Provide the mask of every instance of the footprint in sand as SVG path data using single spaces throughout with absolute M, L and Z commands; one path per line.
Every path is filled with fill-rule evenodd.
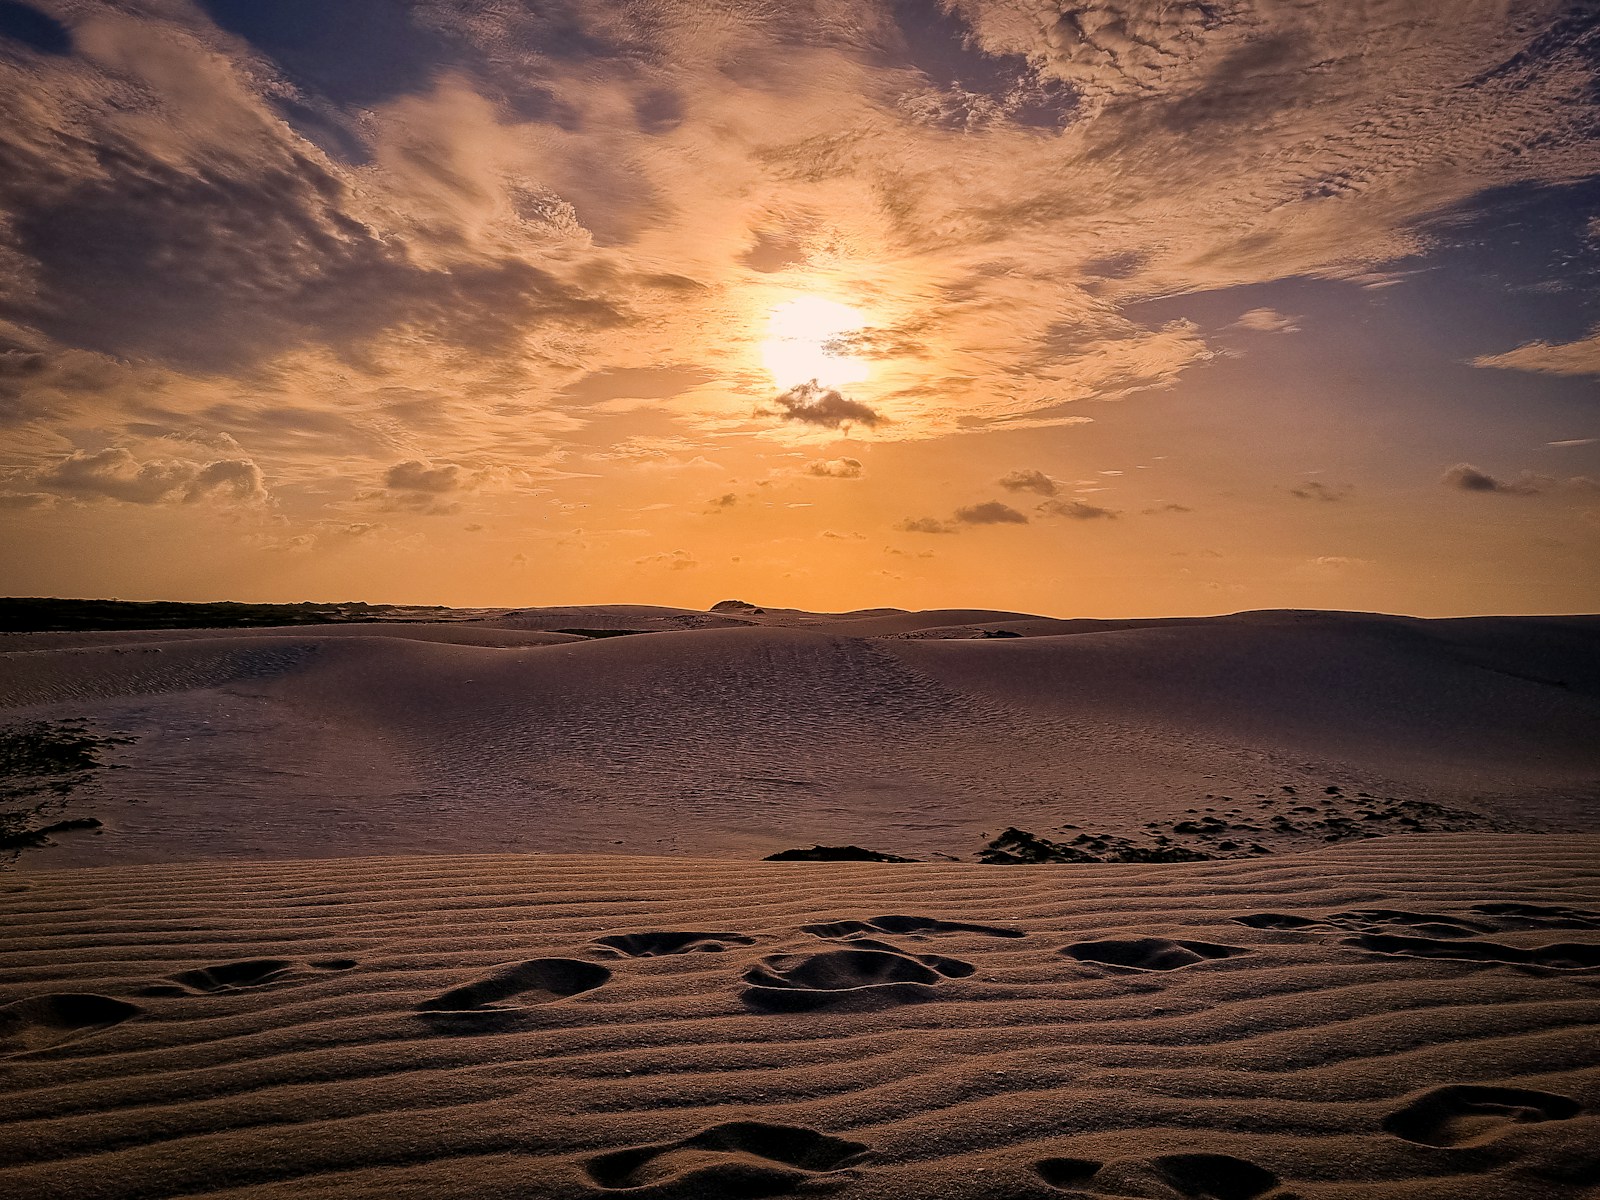
M 1427 1091 L 1382 1120 L 1383 1130 L 1412 1142 L 1439 1147 L 1457 1147 L 1477 1145 L 1497 1138 L 1514 1126 L 1572 1118 L 1582 1111 L 1583 1105 L 1567 1096 L 1530 1089 L 1474 1085 L 1449 1085 Z
M 612 971 L 595 963 L 572 959 L 542 958 L 505 966 L 484 978 L 449 990 L 419 1005 L 417 1012 L 450 1016 L 514 1013 L 535 1005 L 547 1003 L 598 988 L 611 978 Z M 501 1003 L 516 997 L 520 1003 L 510 1005 Z
M 1489 902 L 1473 905 L 1472 912 L 1493 919 L 1500 929 L 1542 928 L 1600 928 L 1600 912 L 1556 906 L 1511 902 Z
M 779 1194 L 859 1161 L 870 1149 L 865 1145 L 804 1127 L 756 1122 L 735 1122 L 716 1125 L 679 1140 L 610 1152 L 589 1159 L 584 1166 L 591 1179 L 603 1189 L 636 1191 L 658 1196 L 752 1198 Z
M 1277 1189 L 1280 1179 L 1272 1172 L 1247 1160 L 1220 1154 L 1193 1153 L 1113 1160 L 1109 1162 L 1074 1158 L 1046 1158 L 1034 1164 L 1035 1171 L 1049 1185 L 1075 1197 L 1148 1197 L 1175 1200 L 1253 1200 Z
M 99 994 L 79 993 L 62 993 L 31 997 L 0 1006 L 0 1055 L 6 1056 L 40 1049 L 65 1042 L 120 1023 L 143 1012 L 139 1006 Z
M 638 933 L 607 935 L 595 938 L 593 944 L 595 953 L 618 957 L 652 957 L 697 952 L 723 952 L 733 946 L 754 944 L 755 939 L 738 933 L 718 932 L 647 931 Z
M 771 955 L 743 973 L 747 985 L 742 998 L 750 1007 L 766 1011 L 796 1011 L 844 1004 L 868 1006 L 913 1002 L 930 998 L 934 987 L 947 978 L 960 978 L 974 974 L 973 964 L 941 956 L 908 954 L 889 944 L 875 941 L 854 943 L 848 948 L 807 955 Z
M 1253 928 L 1276 930 L 1342 930 L 1371 933 L 1398 932 L 1409 935 L 1423 935 L 1443 939 L 1469 939 L 1499 930 L 1554 928 L 1600 928 L 1600 913 L 1579 909 L 1514 902 L 1484 902 L 1471 907 L 1472 919 L 1450 915 L 1389 909 L 1358 909 L 1317 917 L 1277 913 L 1244 914 L 1231 919 Z
M 1431 958 L 1499 965 L 1531 966 L 1559 970 L 1587 970 L 1600 967 L 1600 943 L 1555 943 L 1532 948 L 1523 948 L 1487 941 L 1453 941 L 1384 934 L 1364 934 L 1341 939 L 1341 944 L 1389 957 Z
M 142 996 L 157 997 L 229 993 L 258 988 L 286 981 L 292 977 L 304 975 L 306 971 L 329 972 L 348 970 L 356 966 L 355 959 L 322 959 L 305 962 L 283 959 L 254 959 L 183 971 L 168 977 L 171 982 L 146 986 L 137 993 Z
M 1019 938 L 1027 936 L 1025 932 L 1014 928 L 959 922 L 949 922 L 921 916 L 887 915 L 863 920 L 849 920 L 800 926 L 803 932 L 825 939 L 845 939 L 884 934 L 898 935 L 920 940 L 935 935 L 969 933 L 1001 938 Z
M 1126 970 L 1151 971 L 1167 971 L 1179 969 L 1207 961 L 1252 953 L 1244 948 L 1206 942 L 1153 938 L 1113 939 L 1074 943 L 1061 949 L 1060 953 L 1084 962 Z

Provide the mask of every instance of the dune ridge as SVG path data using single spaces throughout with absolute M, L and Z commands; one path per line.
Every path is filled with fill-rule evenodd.
M 1068 1196 L 1567 1200 L 1600 1186 L 1600 973 L 1594 966 L 1391 955 L 1352 943 L 1375 930 L 1457 948 L 1600 942 L 1600 838 L 1457 834 L 1389 838 L 1249 861 L 996 868 L 972 864 L 734 863 L 729 860 L 505 855 L 120 866 L 13 875 L 0 886 L 1 1192 L 43 1200 L 185 1196 L 698 1197 L 782 1195 L 1023 1200 Z M 774 1007 L 748 991 L 775 968 L 814 1004 Z
M 1368 614 L 1279 612 L 1143 621 L 1063 620 L 981 610 L 812 614 L 744 607 L 709 613 L 629 605 L 481 613 L 428 623 L 0 635 L 0 711 L 15 721 L 87 717 L 99 730 L 136 739 L 119 750 L 116 802 L 94 810 L 104 829 L 27 858 L 25 869 L 212 857 L 297 858 L 375 853 L 588 852 L 753 858 L 810 845 L 853 845 L 902 857 L 971 859 L 1010 826 L 1064 844 L 1080 832 L 1148 843 L 1153 831 L 1276 795 L 1324 793 L 1463 809 L 1475 820 L 1420 823 L 1423 829 L 1600 831 L 1600 619 L 1587 617 L 1428 621 Z M 1307 849 L 1338 833 L 1323 817 L 1186 844 L 1212 855 L 1225 839 L 1275 853 Z

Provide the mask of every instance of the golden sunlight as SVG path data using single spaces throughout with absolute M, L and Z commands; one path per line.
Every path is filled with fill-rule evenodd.
M 805 296 L 780 304 L 770 315 L 768 336 L 760 345 L 761 360 L 779 388 L 785 390 L 813 381 L 825 388 L 836 388 L 864 381 L 870 373 L 867 362 L 850 354 L 841 339 L 864 328 L 867 322 L 863 314 L 847 305 L 817 296 Z

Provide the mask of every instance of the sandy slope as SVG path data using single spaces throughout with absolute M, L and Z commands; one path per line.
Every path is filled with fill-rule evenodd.
M 107 827 L 27 859 L 24 867 L 194 859 L 507 850 L 719 855 L 749 859 L 797 845 L 852 842 L 903 855 L 968 859 L 1006 825 L 1058 837 L 1067 823 L 1124 836 L 1206 807 L 1326 788 L 1461 804 L 1486 814 L 1486 827 L 1595 829 L 1600 785 L 1600 619 L 1569 618 L 1426 621 L 1355 614 L 1271 613 L 1164 621 L 1066 621 L 976 610 L 818 614 L 611 606 L 506 612 L 471 622 L 246 630 L 0 635 L 0 708 L 8 719 L 77 715 L 138 740 L 117 752 L 122 770 L 91 810 Z M 1249 837 L 1280 853 L 1318 843 L 1311 825 L 1289 837 Z M 558 629 L 645 631 L 594 639 Z
M 1026 1200 L 1081 1196 L 1440 1200 L 1567 1200 L 1600 1188 L 1600 838 L 1452 835 L 1389 839 L 1264 860 L 1149 866 L 838 865 L 514 855 L 104 868 L 9 877 L 0 894 L 0 1194 L 34 1200 L 155 1197 L 706 1198 L 765 1195 Z

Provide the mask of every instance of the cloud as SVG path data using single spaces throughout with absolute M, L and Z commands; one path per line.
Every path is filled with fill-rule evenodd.
M 457 463 L 445 462 L 434 464 L 414 459 L 395 464 L 386 471 L 384 486 L 392 490 L 440 494 L 458 490 L 464 486 L 467 478 L 466 469 Z
M 864 466 L 860 460 L 848 457 L 828 460 L 813 460 L 806 465 L 806 473 L 813 476 L 842 479 L 858 479 L 864 475 Z
M 1037 511 L 1044 515 L 1077 520 L 1112 519 L 1119 515 L 1116 511 L 1091 504 L 1082 500 L 1052 499 L 1039 504 Z
M 1294 333 L 1300 331 L 1300 327 L 1295 323 L 1299 318 L 1288 316 L 1269 308 L 1256 308 L 1245 312 L 1235 321 L 1233 327 L 1247 331 L 1263 333 Z
M 1515 480 L 1504 480 L 1494 477 L 1467 463 L 1458 463 L 1446 469 L 1439 481 L 1446 486 L 1470 492 L 1493 493 L 1524 496 L 1535 495 L 1544 490 L 1553 481 L 1525 472 Z
M 835 389 L 824 388 L 813 381 L 792 387 L 774 398 L 784 419 L 829 428 L 837 428 L 852 423 L 874 428 L 885 421 L 884 417 L 867 405 L 848 399 Z
M 1042 496 L 1054 496 L 1058 490 L 1056 481 L 1038 469 L 1017 469 L 997 480 L 1000 486 L 1008 491 L 1027 491 L 1036 493 Z
M 1194 511 L 1191 507 L 1173 502 L 1169 502 L 1141 510 L 1143 515 L 1179 514 L 1186 514 Z
M 1348 498 L 1354 491 L 1352 485 L 1329 485 L 1316 480 L 1311 480 L 1289 489 L 1291 495 L 1302 500 L 1325 502 L 1337 502 Z
M 817 534 L 819 538 L 831 540 L 865 540 L 865 534 L 853 532 L 844 532 L 828 529 L 824 529 Z
M 1580 447 L 1600 443 L 1600 438 L 1587 438 L 1567 439 L 1547 442 L 1547 446 L 1562 448 Z
M 914 518 L 900 521 L 895 527 L 898 531 L 923 534 L 951 534 L 958 531 L 946 522 L 930 517 Z
M 52 508 L 56 502 L 56 497 L 50 493 L 30 492 L 0 492 L 0 508 L 18 510 Z
M 671 570 L 689 570 L 700 566 L 699 562 L 685 550 L 678 549 L 673 551 L 641 557 L 634 560 L 636 566 Z
M 239 502 L 259 502 L 268 498 L 262 470 L 249 459 L 224 459 L 204 463 L 178 458 L 139 460 L 126 447 L 113 447 L 98 452 L 78 451 L 32 474 L 31 483 L 46 492 L 82 501 L 109 499 L 135 504 L 193 503 L 208 499 Z
M 1003 503 L 996 501 L 991 501 L 956 509 L 954 519 L 958 522 L 975 525 L 1016 524 L 1027 524 L 1029 519 L 1026 515 Z
M 1572 377 L 1600 375 L 1600 328 L 1581 339 L 1566 343 L 1530 342 L 1502 354 L 1479 356 L 1471 361 L 1475 367 L 1520 371 Z
M 738 498 L 736 494 L 730 492 L 723 494 L 708 501 L 708 503 L 713 510 L 731 508 L 738 504 Z

